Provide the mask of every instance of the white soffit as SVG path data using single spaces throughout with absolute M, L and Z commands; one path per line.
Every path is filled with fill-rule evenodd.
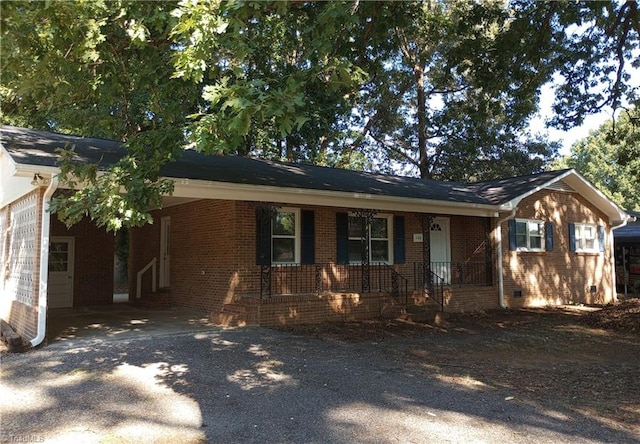
M 437 201 L 402 197 L 308 189 L 263 186 L 194 180 L 183 180 L 177 179 L 172 197 L 186 198 L 236 200 L 247 201 L 260 201 L 277 203 L 352 208 L 410 212 L 435 213 L 488 217 L 498 217 L 498 207 L 494 206 L 468 203 Z

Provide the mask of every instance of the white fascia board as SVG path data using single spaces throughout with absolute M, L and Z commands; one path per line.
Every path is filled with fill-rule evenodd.
M 558 181 L 563 180 L 577 192 L 595 206 L 606 214 L 611 224 L 616 225 L 627 220 L 629 216 L 624 211 L 608 198 L 575 170 L 572 169 L 551 180 L 521 195 L 502 205 L 501 208 L 506 211 L 516 208 L 523 199 L 532 195 Z
M 29 164 L 16 164 L 16 170 L 13 174 L 19 177 L 30 177 L 32 178 L 34 174 L 39 173 L 44 177 L 51 178 L 56 175 L 59 174 L 60 170 L 58 167 L 45 166 L 41 166 Z
M 35 186 L 31 184 L 34 174 L 38 173 L 50 180 L 59 169 L 50 167 L 41 167 L 34 165 L 27 165 L 17 163 L 2 146 L 0 157 L 0 209 L 17 200 L 34 190 Z
M 413 212 L 490 217 L 498 217 L 499 206 L 465 203 L 438 201 L 432 200 L 358 193 L 253 185 L 197 180 L 174 179 L 175 188 L 172 197 L 250 201 L 260 201 L 277 203 L 322 206 L 405 212 Z

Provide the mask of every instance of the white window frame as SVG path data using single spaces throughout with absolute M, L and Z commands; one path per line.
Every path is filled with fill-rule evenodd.
M 515 235 L 516 243 L 516 251 L 539 252 L 544 252 L 546 247 L 545 242 L 546 235 L 545 230 L 545 224 L 542 220 L 528 219 L 516 219 L 516 231 Z M 540 244 L 540 248 L 532 248 L 531 246 L 530 225 L 534 224 L 538 226 L 540 230 Z M 518 233 L 517 229 L 518 225 L 523 223 L 526 224 L 526 245 L 524 246 L 518 245 Z
M 389 214 L 377 214 L 372 218 L 377 219 L 383 219 L 387 220 L 387 238 L 373 238 L 371 235 L 371 226 L 366 227 L 369 231 L 369 260 L 371 264 L 384 264 L 393 265 L 393 215 Z M 388 259 L 387 261 L 373 261 L 372 254 L 371 242 L 376 240 L 386 240 L 388 245 L 387 251 Z M 361 236 L 353 237 L 349 236 L 348 241 L 355 241 L 353 240 L 361 241 Z M 359 216 L 354 213 L 349 213 L 348 218 L 356 218 Z M 361 260 L 355 261 L 350 260 L 349 263 L 355 265 L 361 263 Z
M 271 226 L 271 235 L 270 239 L 271 245 L 271 262 L 273 266 L 284 265 L 293 265 L 300 264 L 301 250 L 301 213 L 299 208 L 294 208 L 285 207 L 277 209 L 277 213 L 294 213 L 294 235 L 277 235 L 273 233 L 274 224 L 272 219 Z M 294 239 L 294 261 L 276 261 L 274 255 L 275 250 L 274 247 L 274 239 L 290 239 Z
M 600 248 L 599 239 L 598 227 L 596 224 L 586 223 L 574 223 L 575 245 L 575 252 L 586 253 L 599 253 L 599 246 Z M 587 239 L 593 240 L 593 245 L 590 249 L 584 245 Z M 590 228 L 590 232 L 594 235 L 590 238 L 585 237 L 585 228 Z

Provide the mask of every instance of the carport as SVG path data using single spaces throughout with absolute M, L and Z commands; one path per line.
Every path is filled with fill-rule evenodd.
M 137 307 L 130 304 L 116 304 L 110 305 L 49 309 L 47 327 L 47 343 L 52 343 L 70 341 L 81 339 L 101 341 L 128 339 L 146 336 L 159 336 L 202 331 L 221 327 L 216 327 L 210 322 L 206 313 L 188 308 L 177 307 L 166 309 L 153 309 Z

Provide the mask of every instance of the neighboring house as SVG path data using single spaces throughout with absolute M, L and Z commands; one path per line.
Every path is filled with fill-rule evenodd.
M 625 224 L 629 216 L 572 169 L 472 184 L 441 182 L 231 156 L 207 156 L 187 150 L 181 159 L 165 167 L 163 175 L 176 181 L 174 194 L 165 198 L 163 209 L 152 210 L 155 224 L 129 230 L 129 290 L 131 299 L 150 304 L 166 304 L 204 309 L 217 321 L 268 325 L 373 318 L 396 307 L 422 304 L 439 310 L 454 311 L 576 303 L 607 303 L 616 299 L 612 228 Z M 62 135 L 12 127 L 2 127 L 0 162 L 1 184 L 0 222 L 2 267 L 0 315 L 35 346 L 45 338 L 47 308 L 112 303 L 114 237 L 86 219 L 69 230 L 47 211 L 48 201 L 59 189 L 55 148 L 73 145 L 80 161 L 114 163 L 125 152 L 119 142 Z
M 630 216 L 635 217 L 635 221 L 631 221 L 626 225 L 614 230 L 615 252 L 615 257 L 617 277 L 616 281 L 618 293 L 626 297 L 631 296 L 640 297 L 640 212 L 634 211 L 627 211 Z

